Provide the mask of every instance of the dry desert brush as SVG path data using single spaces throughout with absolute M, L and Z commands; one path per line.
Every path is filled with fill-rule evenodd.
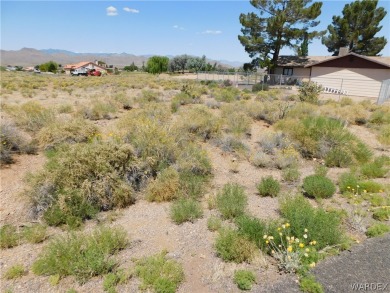
M 36 147 L 32 143 L 27 135 L 25 134 L 12 123 L 9 121 L 4 121 L 0 126 L 0 165 L 4 164 L 8 164 L 13 162 L 12 154 L 20 154 L 25 153 L 30 154 L 35 153 Z

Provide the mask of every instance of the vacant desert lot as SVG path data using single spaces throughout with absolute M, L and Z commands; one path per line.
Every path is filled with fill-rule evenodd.
M 1 188 L 0 192 L 1 258 L 1 292 L 132 292 L 240 292 L 239 286 L 255 292 L 264 292 L 291 273 L 298 280 L 307 279 L 311 268 L 323 259 L 370 237 L 380 236 L 390 230 L 390 186 L 388 177 L 390 166 L 390 105 L 377 106 L 371 100 L 355 101 L 351 98 L 314 101 L 308 97 L 277 89 L 254 92 L 212 82 L 205 84 L 192 80 L 136 73 L 97 77 L 78 77 L 16 73 L 1 73 Z

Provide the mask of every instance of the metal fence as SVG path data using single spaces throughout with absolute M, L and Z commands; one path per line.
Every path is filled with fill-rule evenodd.
M 384 103 L 385 101 L 390 100 L 390 79 L 383 81 L 381 87 L 377 102 L 379 105 Z
M 258 83 L 262 83 L 270 85 L 280 86 L 285 85 L 300 85 L 303 80 L 309 80 L 309 76 L 290 76 L 270 74 L 249 72 L 197 72 L 197 80 L 203 80 L 219 82 L 223 82 L 228 80 L 234 85 L 253 85 Z
M 366 79 L 349 79 L 320 77 L 298 76 L 291 76 L 260 73 L 246 72 L 199 72 L 197 75 L 197 80 L 203 80 L 219 82 L 224 82 L 228 80 L 235 86 L 246 86 L 253 85 L 257 83 L 267 84 L 268 86 L 296 88 L 300 86 L 303 81 L 312 81 L 322 85 L 324 94 L 325 93 L 337 95 L 377 98 L 381 91 L 381 81 Z

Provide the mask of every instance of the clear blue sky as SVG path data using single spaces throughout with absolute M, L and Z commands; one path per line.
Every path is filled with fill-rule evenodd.
M 132 1 L 7 1 L 1 0 L 1 49 L 8 50 L 18 50 L 24 47 L 40 49 L 63 49 L 76 52 L 112 52 L 120 53 L 124 52 L 139 55 L 153 54 L 166 55 L 188 54 L 200 56 L 204 54 L 211 59 L 248 62 L 250 59 L 237 38 L 241 28 L 239 21 L 239 14 L 250 12 L 253 8 L 248 1 L 152 1 L 146 0 Z M 322 13 L 319 19 L 321 22 L 317 29 L 325 29 L 331 22 L 333 15 L 340 15 L 345 4 L 352 1 L 323 1 Z M 388 14 L 382 22 L 383 28 L 379 35 L 387 37 L 389 43 L 381 53 L 390 57 L 390 0 L 383 0 L 378 3 L 387 10 Z M 318 39 L 309 46 L 309 55 L 330 55 Z M 292 50 L 282 50 L 282 54 L 291 54 Z

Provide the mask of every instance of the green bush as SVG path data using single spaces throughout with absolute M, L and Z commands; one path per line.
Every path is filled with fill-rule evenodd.
M 254 273 L 250 271 L 244 270 L 236 270 L 234 274 L 234 283 L 237 284 L 238 288 L 242 290 L 251 290 L 253 284 L 256 283 L 256 279 Z
M 316 104 L 318 103 L 319 94 L 320 94 L 322 90 L 322 86 L 317 84 L 317 83 L 309 81 L 310 82 L 302 82 L 302 84 L 299 89 L 299 97 L 300 101 L 305 102 Z
M 257 83 L 252 86 L 252 92 L 267 91 L 269 90 L 269 85 L 265 83 Z
M 324 158 L 327 166 L 336 167 L 343 167 L 348 166 L 353 163 L 365 163 L 370 160 L 372 153 L 366 145 L 361 142 L 358 138 L 349 132 L 341 121 L 321 116 L 311 116 L 301 119 L 284 119 L 277 124 L 277 127 L 287 134 L 293 142 L 297 143 L 300 151 L 304 157 Z
M 390 125 L 386 124 L 388 125 L 385 125 L 381 126 L 379 130 L 379 134 L 377 136 L 378 139 L 380 143 L 381 143 L 388 146 L 389 144 L 390 146 Z
M 114 273 L 110 273 L 106 275 L 103 282 L 103 287 L 104 291 L 111 293 L 115 293 L 116 291 L 115 286 L 119 283 L 120 279 L 118 275 Z
M 172 112 L 177 112 L 180 106 L 191 104 L 200 104 L 202 101 L 199 94 L 199 96 L 193 96 L 195 97 L 190 96 L 190 94 L 183 92 L 181 92 L 173 97 L 171 101 L 171 108 Z
M 377 193 L 381 191 L 379 190 L 383 190 L 383 188 L 381 184 L 373 181 L 362 181 L 364 182 L 359 182 L 359 186 L 358 193 L 360 194 L 364 192 L 364 191 L 366 192 Z
M 240 97 L 240 93 L 238 89 L 231 87 L 227 88 L 224 88 L 214 89 L 212 93 L 212 95 L 217 101 L 222 102 L 230 103 L 235 101 L 239 99 Z
M 126 232 L 122 229 L 109 227 L 111 228 L 100 228 L 94 231 L 89 235 L 72 233 L 68 235 L 58 237 L 52 240 L 49 244 L 43 251 L 33 265 L 32 269 L 35 274 L 42 275 L 54 275 L 58 274 L 60 277 L 69 276 L 74 276 L 78 281 L 82 283 L 90 279 L 91 277 L 108 273 L 117 266 L 117 261 L 111 257 L 122 249 L 126 247 L 127 243 L 126 236 Z
M 242 236 L 237 233 L 239 232 L 229 229 L 220 230 L 219 234 L 216 240 L 215 246 L 217 251 L 217 255 L 223 259 L 223 261 L 240 263 L 244 262 L 248 262 L 252 260 L 257 250 L 256 245 L 249 240 Z
M 370 194 L 367 198 L 367 194 L 365 198 L 366 199 L 367 199 L 373 207 L 383 206 L 388 205 L 390 205 L 390 198 L 388 197 L 383 197 L 382 195 L 378 194 Z
M 379 221 L 388 221 L 390 218 L 390 207 L 388 206 L 384 207 L 375 208 L 375 210 L 373 212 L 373 218 Z
M 262 196 L 266 196 L 275 197 L 279 194 L 280 190 L 280 183 L 275 179 L 271 176 L 269 176 L 261 179 L 261 182 L 257 185 L 257 189 L 260 195 Z
M 197 219 L 202 217 L 203 215 L 202 207 L 201 207 L 200 203 L 193 199 L 189 198 L 181 198 L 172 204 L 171 209 L 171 217 L 173 221 L 177 224 L 180 224 L 187 221 L 192 222 L 193 222 Z
M 262 241 L 262 235 L 269 234 L 269 232 L 275 224 L 272 222 L 266 222 L 257 218 L 246 215 L 236 218 L 235 223 L 238 229 L 238 233 L 254 243 L 261 249 L 264 250 L 265 246 L 264 241 Z
M 59 197 L 58 202 L 49 207 L 44 213 L 43 217 L 48 225 L 53 226 L 58 226 L 63 224 L 67 224 L 71 229 L 76 228 L 80 226 L 83 220 L 92 219 L 96 215 L 99 210 L 98 208 L 90 203 L 80 195 L 76 192 L 72 193 L 62 194 Z
M 23 265 L 17 264 L 18 265 L 14 265 L 7 270 L 4 274 L 4 278 L 8 279 L 8 280 L 17 278 L 21 277 L 26 274 L 26 271 Z
M 309 197 L 318 198 L 316 199 L 323 198 L 329 198 L 335 193 L 336 189 L 335 185 L 333 183 L 329 178 L 319 175 L 312 175 L 305 177 L 303 181 L 303 188 L 306 193 Z
M 160 172 L 157 177 L 153 182 L 149 183 L 146 193 L 146 198 L 150 201 L 158 201 L 156 202 L 170 201 L 177 198 L 179 194 L 178 193 L 180 185 L 180 181 L 179 174 L 176 170 L 171 167 L 169 167 Z
M 212 174 L 212 165 L 210 160 L 206 151 L 202 149 L 199 145 L 192 143 L 188 143 L 182 147 L 179 153 L 177 160 L 178 171 L 182 174 L 189 174 L 202 176 L 206 176 Z
M 243 187 L 237 184 L 225 184 L 221 191 L 217 195 L 216 200 L 216 204 L 217 208 L 221 214 L 224 219 L 231 219 L 239 216 L 243 214 L 247 205 L 247 197 L 244 191 Z
M 208 230 L 212 231 L 213 232 L 218 230 L 222 227 L 222 223 L 221 219 L 215 216 L 212 216 L 208 219 L 207 224 Z
M 294 167 L 289 167 L 283 170 L 282 173 L 282 177 L 283 181 L 290 183 L 295 183 L 299 181 L 301 175 L 297 167 L 292 166 Z
M 385 156 L 384 156 L 376 158 L 372 163 L 367 163 L 361 166 L 361 170 L 360 171 L 363 177 L 368 178 L 380 178 L 384 177 L 388 173 L 389 169 L 386 165 L 388 165 L 389 159 Z
M 202 197 L 205 191 L 205 187 L 209 180 L 209 176 L 200 175 L 194 174 L 190 172 L 184 172 L 179 174 L 180 176 L 180 192 L 184 195 L 194 199 L 198 199 Z
M 317 249 L 321 249 L 327 246 L 337 245 L 342 243 L 344 235 L 341 229 L 339 216 L 333 212 L 327 212 L 321 208 L 313 208 L 309 202 L 301 195 L 293 197 L 288 197 L 281 202 L 281 207 L 280 207 L 282 216 L 291 224 L 291 235 L 304 235 L 306 228 L 309 232 L 309 237 L 317 242 Z
M 309 293 L 323 293 L 325 292 L 321 284 L 316 281 L 314 277 L 315 276 L 305 276 L 300 279 L 300 288 L 302 292 Z
M 155 292 L 160 293 L 174 293 L 177 289 L 180 284 L 184 279 L 184 274 L 182 266 L 174 260 L 170 260 L 166 258 L 166 252 L 162 252 L 162 253 L 141 259 L 142 260 L 137 261 L 135 269 L 136 274 L 142 279 L 142 284 L 140 287 L 141 290 L 152 288 Z
M 342 173 L 339 177 L 339 183 L 338 181 L 339 188 L 341 193 L 352 192 L 357 191 L 359 183 L 358 178 L 354 173 L 346 172 L 348 173 Z
M 325 162 L 326 166 L 331 167 L 338 167 L 343 168 L 348 167 L 353 159 L 348 149 L 344 149 L 340 147 L 337 147 L 333 148 L 326 154 L 325 158 Z
M 375 224 L 371 226 L 367 229 L 366 234 L 369 237 L 377 237 L 389 232 L 390 232 L 390 226 L 384 223 L 375 223 Z
M 0 228 L 0 246 L 2 249 L 7 248 L 11 248 L 18 245 L 20 237 L 15 226 L 9 225 L 5 225 Z
M 32 243 L 39 243 L 44 241 L 47 237 L 47 227 L 43 225 L 38 224 L 34 224 L 34 225 L 27 227 L 26 226 L 23 230 L 23 237 L 27 242 Z

